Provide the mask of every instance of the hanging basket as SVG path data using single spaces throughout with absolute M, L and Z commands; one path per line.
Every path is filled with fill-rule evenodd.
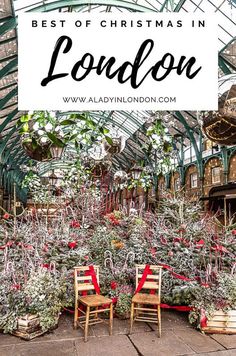
M 53 145 L 50 141 L 42 145 L 37 144 L 35 147 L 32 142 L 28 139 L 22 138 L 21 142 L 22 146 L 29 157 L 37 161 L 47 161 L 53 159 L 60 159 L 64 151 L 64 147 L 59 147 L 54 144 Z
M 122 144 L 121 139 L 121 137 L 115 137 L 113 138 L 112 139 L 112 143 L 108 143 L 106 140 L 104 143 L 104 148 L 106 152 L 112 155 L 117 154 L 121 152 L 121 145 L 122 147 L 121 142 Z
M 50 148 L 51 143 L 48 143 L 42 146 L 40 145 L 36 145 L 38 146 L 34 147 L 31 141 L 22 140 L 21 144 L 22 144 L 23 149 L 24 149 L 28 156 L 34 160 L 39 161 L 47 161 L 51 159 L 52 159 Z
M 98 160 L 100 161 L 96 160 L 95 159 L 93 167 L 91 169 L 91 173 L 93 177 L 97 179 L 102 177 L 108 173 L 110 169 L 111 165 L 112 164 L 108 161 Z

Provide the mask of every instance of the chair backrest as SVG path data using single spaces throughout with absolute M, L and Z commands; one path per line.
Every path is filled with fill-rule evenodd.
M 145 281 L 142 287 L 142 289 L 144 289 L 155 290 L 160 297 L 161 295 L 161 282 L 162 266 L 154 265 L 150 265 L 150 269 L 152 273 L 148 273 Z M 136 290 L 138 286 L 143 275 L 144 270 L 146 266 L 147 265 L 136 265 Z
M 82 292 L 91 291 L 95 290 L 95 287 L 92 281 L 92 277 L 93 276 L 89 275 L 89 270 L 90 272 L 89 266 L 77 266 L 79 267 L 74 267 L 74 279 L 76 296 L 78 292 Z M 99 285 L 99 266 L 93 266 L 96 276 L 98 285 Z M 88 276 L 87 274 L 88 272 Z

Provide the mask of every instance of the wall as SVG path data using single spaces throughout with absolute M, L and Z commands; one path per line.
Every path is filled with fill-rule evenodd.
M 213 157 L 206 162 L 204 169 L 204 187 L 203 192 L 204 190 L 204 196 L 208 196 L 209 194 L 210 189 L 214 186 L 218 186 L 224 184 L 223 181 L 223 170 L 222 161 L 217 157 Z M 213 183 L 212 180 L 212 168 L 217 167 L 219 166 L 220 168 L 220 182 L 218 183 Z
M 233 154 L 230 159 L 229 162 L 229 168 L 228 181 L 231 182 L 236 182 L 236 154 Z
M 174 172 L 171 176 L 170 183 L 170 187 L 171 191 L 174 191 L 175 189 L 175 180 L 179 179 L 180 180 L 180 176 L 179 172 Z M 178 182 L 180 183 L 182 182 Z
M 199 196 L 200 188 L 200 182 L 199 177 L 198 170 L 196 165 L 192 165 L 188 166 L 185 172 L 185 187 L 186 196 L 194 200 Z M 193 173 L 197 173 L 197 188 L 192 188 L 191 185 L 191 174 L 195 174 Z
M 164 176 L 160 176 L 158 180 L 158 195 L 161 199 L 162 195 L 162 191 L 166 189 L 166 184 Z
M 186 196 L 193 200 L 198 200 L 201 196 L 208 197 L 210 191 L 212 187 L 224 185 L 225 184 L 224 180 L 223 167 L 222 161 L 218 156 L 214 156 L 209 159 L 205 160 L 204 171 L 204 180 L 201 182 L 199 177 L 197 165 L 193 164 L 189 165 L 185 170 L 185 174 L 184 179 L 185 183 L 183 189 L 185 192 Z M 159 199 L 163 198 L 162 191 L 166 189 L 166 182 L 164 176 L 160 176 L 158 179 L 157 200 L 155 196 L 155 190 L 149 189 L 148 196 L 148 207 L 153 209 Z M 236 182 L 236 152 L 229 158 L 228 169 L 228 182 Z M 136 207 L 140 207 L 145 200 L 145 193 L 140 187 L 137 191 L 136 203 Z M 212 183 L 212 168 L 220 166 L 220 183 Z M 174 192 L 174 180 L 180 177 L 179 172 L 173 172 L 170 178 L 170 190 Z M 128 205 L 131 200 L 131 193 L 124 190 L 122 193 L 122 201 Z M 198 182 L 197 188 L 192 188 L 191 185 L 191 177 L 190 179 L 192 173 L 198 173 Z
M 202 196 L 207 197 L 212 187 L 216 186 L 225 185 L 224 181 L 223 166 L 222 161 L 219 157 L 215 156 L 206 161 L 204 167 L 204 178 L 203 182 L 200 181 L 198 171 L 198 167 L 194 164 L 188 166 L 185 171 L 185 178 L 184 176 L 185 183 L 184 187 L 185 193 L 190 199 L 195 200 Z M 236 152 L 229 158 L 228 171 L 228 182 L 236 182 Z M 220 183 L 212 183 L 212 168 L 220 166 Z M 198 184 L 197 188 L 192 188 L 191 185 L 191 177 L 190 179 L 192 173 L 198 173 Z M 171 191 L 174 191 L 174 180 L 179 177 L 179 173 L 175 172 L 171 177 L 171 184 L 170 182 Z M 163 184 L 164 178 L 163 176 L 159 181 L 159 185 Z M 161 194 L 158 195 L 161 197 Z

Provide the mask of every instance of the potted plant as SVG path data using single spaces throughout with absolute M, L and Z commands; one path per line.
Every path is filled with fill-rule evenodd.
M 115 311 L 116 316 L 120 319 L 127 319 L 130 317 L 130 313 L 132 296 L 127 294 L 122 293 L 118 297 L 116 306 Z
M 48 268 L 39 268 L 36 270 L 31 269 L 28 280 L 24 282 L 21 278 L 17 283 L 15 277 L 5 271 L 1 271 L 0 276 L 1 285 L 0 290 L 0 327 L 5 333 L 9 332 L 24 339 L 29 340 L 46 332 L 53 329 L 57 326 L 60 312 L 65 302 L 65 293 L 66 289 L 63 275 L 56 272 Z

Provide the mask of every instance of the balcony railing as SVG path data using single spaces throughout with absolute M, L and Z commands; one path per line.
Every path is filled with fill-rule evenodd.
M 214 149 L 216 148 L 212 149 L 204 150 L 202 153 L 202 158 L 205 158 L 210 156 L 219 152 L 219 149 Z M 184 165 L 186 165 L 196 161 L 196 156 L 194 155 L 188 158 L 184 159 Z

